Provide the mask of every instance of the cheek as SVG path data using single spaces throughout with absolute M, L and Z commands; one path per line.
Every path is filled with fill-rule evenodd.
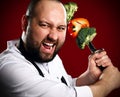
M 47 36 L 47 32 L 39 29 L 35 30 L 34 30 L 32 34 L 34 35 L 32 35 L 34 40 L 40 42 Z M 44 33 L 43 34 L 43 32 L 44 32 Z
M 65 42 L 66 35 L 66 31 L 65 31 L 62 36 L 62 37 L 64 40 Z
M 30 26 L 31 31 L 33 39 L 36 40 L 41 40 L 45 37 L 46 31 L 43 31 L 43 30 L 37 23 L 33 21 Z M 44 33 L 43 34 L 43 32 L 44 32 Z
M 63 33 L 63 34 L 59 36 L 59 41 L 62 45 L 64 42 L 66 37 L 66 33 Z

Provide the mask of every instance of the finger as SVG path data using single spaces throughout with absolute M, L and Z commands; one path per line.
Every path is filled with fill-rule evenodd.
M 105 56 L 100 57 L 102 58 L 96 59 L 96 63 L 100 63 L 102 61 L 109 59 L 107 55 L 103 55 Z
M 107 54 L 107 52 L 106 51 L 102 51 L 99 53 L 97 53 L 97 59 L 101 58 Z
M 111 61 L 102 61 L 101 63 L 97 63 L 97 66 L 107 67 L 111 65 L 112 65 Z
M 112 65 L 112 63 L 109 57 L 107 56 L 108 55 L 104 56 L 101 58 L 97 60 L 96 61 L 97 66 L 101 66 L 106 67 L 110 65 Z
M 105 49 L 103 48 L 101 49 L 99 49 L 94 52 L 95 53 L 99 53 L 103 51 L 105 51 Z
M 88 58 L 91 59 L 95 60 L 101 58 L 107 54 L 106 51 L 100 51 L 102 52 L 92 53 L 91 56 L 90 54 Z

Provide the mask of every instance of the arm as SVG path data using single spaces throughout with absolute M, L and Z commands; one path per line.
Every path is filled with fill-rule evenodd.
M 118 69 L 119 68 L 117 68 L 113 66 L 110 66 L 106 68 L 103 72 L 103 73 L 100 78 L 99 81 L 98 81 L 94 84 L 89 87 L 91 88 L 93 95 L 93 97 L 105 97 L 113 90 L 118 88 L 119 86 L 120 88 L 120 73 Z
M 79 77 L 78 78 L 76 82 L 76 83 L 78 86 L 82 85 L 86 85 L 86 84 L 90 86 L 88 87 L 90 87 L 93 94 L 93 97 L 104 97 L 108 95 L 111 91 L 119 87 L 120 87 L 120 73 L 118 69 L 114 66 L 113 65 L 110 59 L 107 55 L 105 51 L 102 51 L 104 52 L 94 54 L 89 57 L 89 64 L 88 68 L 85 73 L 84 73 Z M 104 68 L 105 67 L 107 68 L 105 69 L 102 71 L 101 72 L 97 66 L 100 66 L 101 64 Z

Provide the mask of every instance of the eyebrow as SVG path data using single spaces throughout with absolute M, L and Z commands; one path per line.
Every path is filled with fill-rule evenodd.
M 58 26 L 62 26 L 66 28 L 67 28 L 67 25 L 60 25 Z
M 38 24 L 39 23 L 45 23 L 49 25 L 54 25 L 48 22 L 43 20 L 39 20 Z M 62 26 L 67 28 L 67 25 L 63 24 L 59 24 L 61 25 L 58 25 L 55 27 Z

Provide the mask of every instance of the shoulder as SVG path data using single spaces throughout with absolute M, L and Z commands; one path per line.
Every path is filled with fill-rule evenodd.
M 24 62 L 25 60 L 24 56 L 22 56 L 22 55 L 18 49 L 14 46 L 10 47 L 12 48 L 8 48 L 0 54 L 0 69 L 2 65 L 3 66 L 8 64 L 10 67 L 11 65 L 9 64 L 17 63 L 18 63 L 23 60 Z
M 30 76 L 34 74 L 38 74 L 38 72 L 30 62 L 24 58 L 18 49 L 14 46 L 11 46 L 13 47 L 7 49 L 0 54 L 0 78 L 6 80 L 8 79 L 9 80 L 11 76 L 11 80 L 13 76 L 14 78 L 12 79 L 19 79 L 19 78 L 24 76 L 22 75 L 26 76 Z

